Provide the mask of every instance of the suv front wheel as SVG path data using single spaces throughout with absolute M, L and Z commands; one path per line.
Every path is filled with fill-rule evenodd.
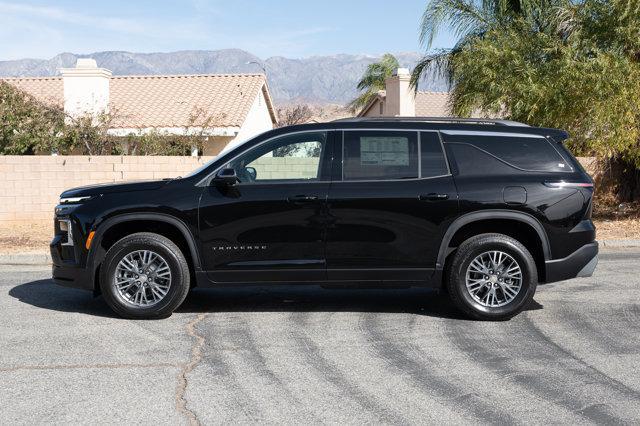
M 503 320 L 511 318 L 528 306 L 534 295 L 538 279 L 535 261 L 529 251 L 519 241 L 502 234 L 482 234 L 470 238 L 461 244 L 448 268 L 446 286 L 452 302 L 464 313 L 473 318 L 483 320 Z
M 136 233 L 120 239 L 107 252 L 101 271 L 100 287 L 107 304 L 121 317 L 136 319 L 150 319 L 168 317 L 185 299 L 190 287 L 189 267 L 185 258 L 179 247 L 166 237 L 152 233 Z

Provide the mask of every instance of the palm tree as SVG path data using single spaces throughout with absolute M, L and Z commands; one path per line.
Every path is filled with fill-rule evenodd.
M 531 30 L 536 32 L 555 33 L 570 30 L 575 5 L 572 0 L 431 0 L 422 17 L 420 28 L 420 41 L 427 51 L 443 26 L 448 25 L 458 39 L 453 48 L 440 50 L 423 57 L 415 67 L 412 73 L 412 86 L 417 89 L 419 80 L 428 69 L 432 69 L 437 73 L 445 77 L 451 86 L 455 78 L 455 71 L 452 66 L 455 57 L 476 40 L 482 38 L 490 30 L 511 25 L 516 21 L 523 23 Z
M 380 61 L 369 65 L 358 83 L 357 87 L 362 93 L 348 104 L 352 112 L 358 111 L 366 106 L 377 93 L 385 88 L 385 81 L 388 77 L 392 76 L 394 71 L 399 67 L 399 63 L 394 55 L 388 53 L 383 55 Z

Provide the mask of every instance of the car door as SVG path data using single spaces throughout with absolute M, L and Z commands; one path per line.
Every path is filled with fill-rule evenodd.
M 324 235 L 327 215 L 326 207 L 332 156 L 332 147 L 326 131 L 310 131 L 290 134 L 266 141 L 244 152 L 225 165 L 224 169 L 234 169 L 239 179 L 238 183 L 230 186 L 213 183 L 203 191 L 199 212 L 199 223 L 204 264 L 210 279 L 219 282 L 319 281 L 326 280 L 326 261 L 324 253 Z
M 328 204 L 330 220 L 327 230 L 327 245 L 326 249 L 328 278 L 333 281 L 377 281 L 384 280 L 405 281 L 426 280 L 433 273 L 440 242 L 449 223 L 454 219 L 458 209 L 456 190 L 438 133 L 398 130 L 346 130 L 342 132 L 341 144 L 337 144 L 333 172 L 334 179 L 329 192 Z

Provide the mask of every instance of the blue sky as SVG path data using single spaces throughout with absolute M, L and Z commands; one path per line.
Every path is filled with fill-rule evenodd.
M 422 50 L 418 42 L 418 25 L 427 0 L 401 0 L 397 1 L 369 0 L 326 0 L 319 2 L 303 0 L 238 0 L 132 1 L 110 0 L 97 2 L 85 1 L 0 1 L 0 60 L 24 58 L 49 58 L 61 52 L 84 53 L 106 50 L 122 50 L 138 52 L 150 52 L 201 49 L 240 48 L 264 58 L 271 56 L 302 57 L 340 53 L 369 54 Z M 445 32 L 433 43 L 436 48 L 452 46 L 453 37 Z

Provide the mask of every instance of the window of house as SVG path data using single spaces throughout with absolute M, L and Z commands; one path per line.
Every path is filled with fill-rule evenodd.
M 379 180 L 419 178 L 418 141 L 417 132 L 389 131 L 345 131 L 343 147 L 343 180 Z
M 296 180 L 294 181 L 318 180 L 320 176 L 321 160 L 326 144 L 326 132 L 311 132 L 284 136 L 257 147 L 242 155 L 230 163 L 229 167 L 235 169 L 241 183 Z

